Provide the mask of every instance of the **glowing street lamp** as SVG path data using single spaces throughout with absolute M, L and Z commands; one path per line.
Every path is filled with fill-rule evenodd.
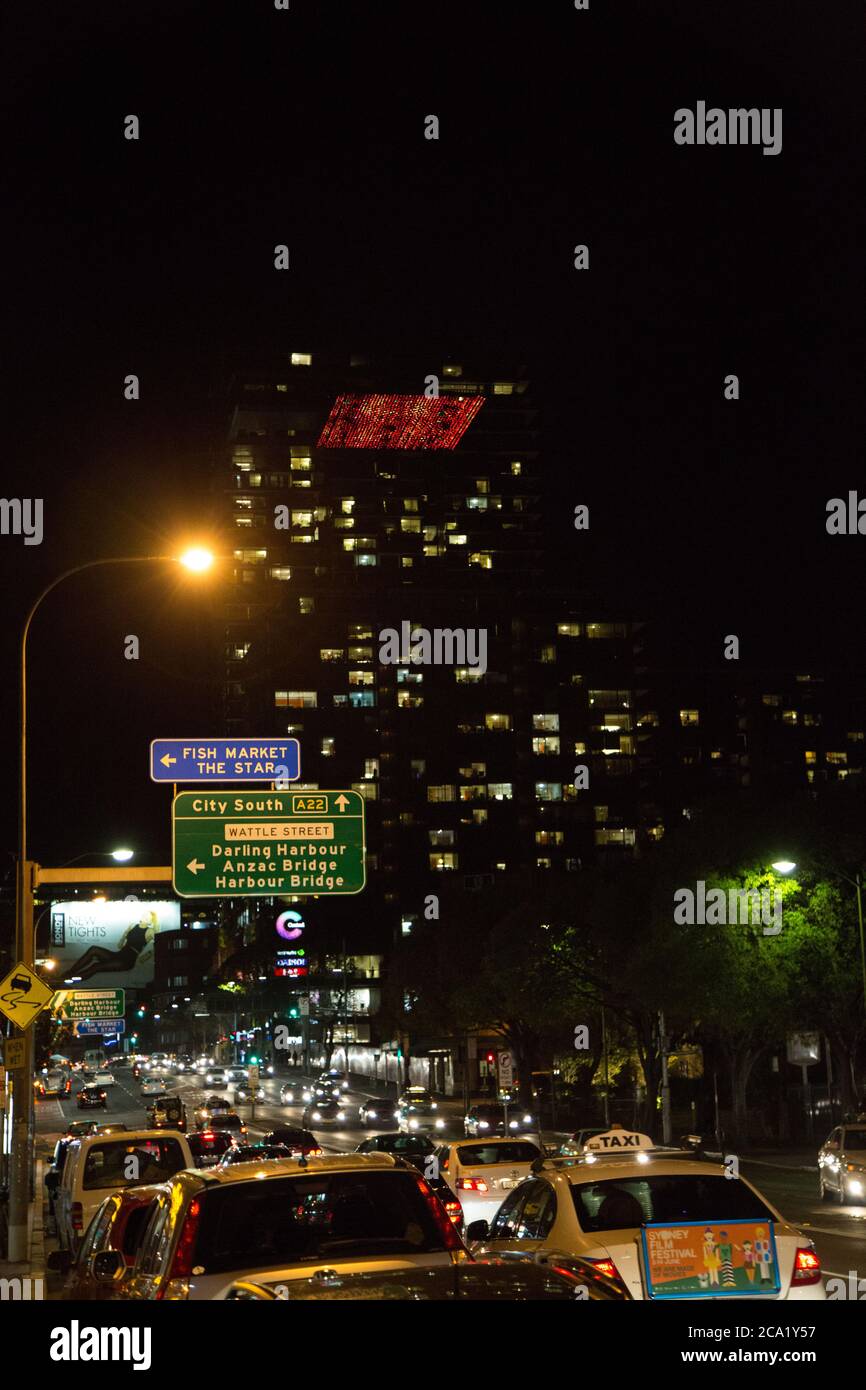
M 771 867 L 778 873 L 787 875 L 793 871 L 797 866 L 795 862 L 782 859 L 772 863 Z
M 111 858 L 118 863 L 125 863 L 131 861 L 134 857 L 134 850 L 127 848 L 118 848 L 110 852 Z
M 178 557 L 181 564 L 190 571 L 196 573 L 202 573 L 211 568 L 214 562 L 214 554 L 204 547 L 191 547 Z

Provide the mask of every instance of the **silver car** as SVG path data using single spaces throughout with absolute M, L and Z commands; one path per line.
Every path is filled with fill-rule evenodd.
M 833 1130 L 818 1154 L 819 1188 L 821 1200 L 866 1205 L 866 1120 L 857 1123 L 845 1124 Z

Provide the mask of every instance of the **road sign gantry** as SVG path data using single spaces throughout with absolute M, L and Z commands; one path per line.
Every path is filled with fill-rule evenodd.
M 214 789 L 209 792 L 182 792 L 173 799 L 172 813 L 173 887 L 179 897 L 208 897 L 357 894 L 365 887 L 365 826 L 363 797 L 356 791 L 233 792 Z

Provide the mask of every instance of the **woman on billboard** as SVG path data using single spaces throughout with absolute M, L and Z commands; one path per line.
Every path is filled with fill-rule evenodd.
M 159 929 L 157 912 L 151 910 L 147 916 L 126 930 L 116 950 L 94 945 L 89 947 L 69 969 L 66 979 L 83 982 L 95 975 L 105 973 L 129 972 L 134 968 L 146 946 L 152 943 Z

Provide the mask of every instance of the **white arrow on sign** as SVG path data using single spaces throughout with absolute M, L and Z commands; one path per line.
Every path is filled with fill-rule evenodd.
M 172 764 L 176 763 L 177 758 L 167 754 L 166 754 L 159 760 L 164 766 L 168 767 Z
M 341 811 L 344 811 L 349 802 L 348 798 L 342 794 L 335 799 L 335 804 L 339 807 Z
M 197 861 L 195 858 L 186 865 L 187 869 L 195 876 L 198 871 L 202 870 L 206 867 L 204 863 Z

